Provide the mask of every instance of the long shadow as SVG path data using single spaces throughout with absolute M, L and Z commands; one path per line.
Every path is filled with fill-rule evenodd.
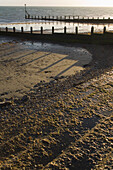
M 77 64 L 75 63 L 73 64 L 64 70 L 60 72 L 60 73 L 55 76 L 55 78 L 56 78 L 60 76 L 70 69 L 75 66 L 77 66 Z
M 94 66 L 96 66 L 94 71 L 97 71 L 97 69 L 101 71 L 100 72 L 98 71 L 98 74 L 102 74 L 103 71 L 107 68 L 111 68 L 113 65 L 113 47 L 109 45 L 89 45 L 85 44 L 87 45 L 80 45 L 79 47 L 86 49 L 91 55 L 92 53 L 92 61 L 87 65 L 92 66 L 96 65 Z M 75 66 L 81 66 L 81 60 L 79 60 L 75 63 L 65 69 L 55 76 L 56 77 L 60 76 L 70 69 Z M 72 59 L 70 55 L 69 55 L 65 57 L 46 67 L 39 72 L 41 72 L 59 63 L 65 59 L 70 59 L 75 60 L 73 59 Z M 76 58 L 74 59 L 76 60 Z M 78 56 L 77 58 L 78 59 Z
M 21 64 L 21 66 L 23 66 L 33 62 L 37 60 L 42 58 L 51 54 L 51 52 L 49 53 L 44 55 L 34 59 L 35 60 L 32 60 L 26 63 Z
M 37 52 L 37 50 L 34 51 L 25 55 L 20 56 L 10 61 L 12 61 L 17 60 L 25 57 L 29 55 L 33 54 Z
M 47 69 L 57 64 L 66 59 L 68 59 L 68 56 L 67 56 L 63 58 L 50 65 L 46 67 L 40 71 L 38 72 L 42 72 Z
M 14 48 L 16 46 L 11 46 L 11 47 L 0 49 L 0 51 L 5 51 L 3 50 L 7 51 L 6 50 Z
M 14 51 L 0 56 L 1 59 L 3 57 L 6 56 L 13 54 L 17 52 L 20 52 L 20 48 L 19 50 Z M 24 49 L 21 49 L 22 52 Z

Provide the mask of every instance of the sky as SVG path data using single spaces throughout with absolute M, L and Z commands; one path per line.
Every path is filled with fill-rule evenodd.
M 48 0 L 17 0 L 19 1 L 11 0 L 0 0 L 0 6 L 24 6 L 22 5 L 27 4 L 27 6 L 76 6 L 74 7 L 79 6 L 88 6 L 92 7 L 90 6 L 96 7 L 94 6 L 98 7 L 96 6 L 105 7 L 113 7 L 113 0 L 50 0 L 52 1 Z

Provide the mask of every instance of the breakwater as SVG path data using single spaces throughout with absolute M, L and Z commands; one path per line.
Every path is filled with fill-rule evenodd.
M 96 18 L 92 17 L 93 18 L 89 17 L 82 17 L 82 18 L 78 16 L 79 17 L 73 16 L 38 16 L 34 15 L 36 16 L 33 15 L 33 16 L 29 14 L 27 14 L 26 16 L 25 14 L 25 19 L 35 20 L 39 20 L 52 21 L 57 21 L 66 22 L 81 23 L 93 23 L 97 24 L 108 23 L 113 23 L 113 19 L 109 18 L 111 17 L 106 18 L 102 17 L 104 18 L 98 18 L 100 17 Z
M 25 32 L 23 27 L 22 26 L 20 31 L 18 31 L 14 26 L 13 29 L 8 29 L 8 27 L 7 27 L 4 29 L 0 29 L 0 35 L 11 36 L 19 38 L 24 38 L 32 40 L 47 41 L 51 42 L 64 43 L 81 43 L 98 44 L 113 44 L 113 34 L 112 32 L 108 32 L 106 31 L 106 27 L 103 28 L 103 32 L 101 33 L 96 33 L 94 32 L 94 28 L 92 25 L 91 30 L 89 33 L 79 33 L 78 27 L 75 27 L 75 32 L 73 33 L 68 33 L 66 27 L 64 27 L 64 32 L 62 33 L 55 33 L 55 28 L 53 27 L 52 26 L 51 33 L 48 33 L 43 30 L 43 28 L 42 26 L 38 32 L 33 31 L 33 27 L 31 27 L 29 31 Z

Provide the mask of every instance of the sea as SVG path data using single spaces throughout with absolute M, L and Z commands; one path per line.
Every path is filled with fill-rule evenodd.
M 109 31 L 113 31 L 113 24 L 93 24 L 73 23 L 59 22 L 53 21 L 49 21 L 33 20 L 29 20 L 25 19 L 25 8 L 24 4 L 23 6 L 17 6 L 13 7 L 9 6 L 0 6 L 0 28 L 1 30 L 7 27 L 11 30 L 14 26 L 18 31 L 22 29 L 20 28 L 23 27 L 25 32 L 30 30 L 30 27 L 33 27 L 33 31 L 40 31 L 40 28 L 43 27 L 44 31 L 49 32 L 47 33 L 51 32 L 53 25 L 55 29 L 55 32 L 62 33 L 64 30 L 65 25 L 67 28 L 67 32 L 69 33 L 73 33 L 75 32 L 75 28 L 77 25 L 79 33 L 85 33 L 90 32 L 92 26 L 94 26 L 95 33 L 96 32 L 101 32 L 103 31 L 103 27 L 106 26 L 106 29 Z M 103 18 L 113 18 L 113 7 L 44 7 L 34 6 L 36 7 L 31 6 L 27 6 L 26 9 L 28 13 L 32 16 L 73 16 L 77 17 L 78 16 L 82 18 L 83 17 L 91 17 L 98 18 L 96 17 Z

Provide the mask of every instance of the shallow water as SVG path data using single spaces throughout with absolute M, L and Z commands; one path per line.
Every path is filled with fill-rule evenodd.
M 108 31 L 109 30 L 113 30 L 113 24 L 100 24 L 101 25 L 91 24 L 85 24 L 71 23 L 46 21 L 30 20 L 25 20 L 24 16 L 25 14 L 24 7 L 0 7 L 0 26 L 1 28 L 5 28 L 6 26 L 11 29 L 15 26 L 17 30 L 20 30 L 21 27 L 24 27 L 25 32 L 26 31 L 30 30 L 30 26 L 31 28 L 32 26 L 34 31 L 39 31 L 41 26 L 43 26 L 44 30 L 50 32 L 53 25 L 55 28 L 55 32 L 63 32 L 63 29 L 65 25 L 67 28 L 67 32 L 75 32 L 75 27 L 78 26 L 79 30 L 79 32 L 90 32 L 91 28 L 92 25 L 93 25 L 95 29 L 95 33 L 97 31 L 102 31 L 104 26 L 105 25 L 106 25 Z M 27 7 L 27 9 L 28 13 L 32 15 L 47 16 L 72 16 L 89 17 L 93 17 L 97 18 L 98 17 L 103 18 L 103 17 L 107 18 L 109 17 L 113 18 L 113 8 L 103 8 L 97 7 L 99 8 L 83 7 Z

